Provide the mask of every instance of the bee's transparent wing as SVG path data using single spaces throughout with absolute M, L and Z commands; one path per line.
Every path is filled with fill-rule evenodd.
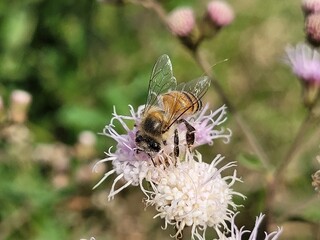
M 201 99 L 208 89 L 211 83 L 211 79 L 207 76 L 203 76 L 188 82 L 179 84 L 176 89 L 178 91 L 184 91 L 190 93 L 196 97 L 199 101 Z
M 147 112 L 150 108 L 152 106 L 157 104 L 158 102 L 158 96 L 166 92 L 171 89 L 175 89 L 177 84 L 176 81 L 175 77 L 173 76 L 172 65 L 170 59 L 168 55 L 164 54 L 165 55 L 160 56 L 154 66 L 151 75 L 149 83 L 147 99 L 145 108 L 144 112 Z
M 201 100 L 201 99 L 208 89 L 211 83 L 211 79 L 207 76 L 203 76 L 201 77 L 188 82 L 179 84 L 176 88 L 177 91 L 191 93 L 195 98 L 195 102 L 192 103 L 186 107 L 182 109 L 178 109 L 177 108 L 178 112 L 172 112 L 168 122 L 169 122 L 168 127 L 169 128 L 177 121 L 179 120 L 181 116 Z M 178 101 L 178 99 L 175 100 Z

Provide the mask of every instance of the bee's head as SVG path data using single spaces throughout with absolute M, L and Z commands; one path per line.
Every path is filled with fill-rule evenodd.
M 138 147 L 143 151 L 147 153 L 158 153 L 161 149 L 161 145 L 158 141 L 151 137 L 146 135 L 143 135 L 138 131 L 136 136 L 135 141 Z

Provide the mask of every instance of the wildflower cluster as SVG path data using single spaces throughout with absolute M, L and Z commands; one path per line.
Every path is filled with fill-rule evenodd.
M 118 114 L 114 106 L 111 122 L 104 129 L 103 134 L 115 140 L 116 144 L 115 148 L 110 147 L 106 154 L 106 158 L 98 162 L 94 169 L 106 162 L 112 162 L 112 167 L 97 184 L 95 188 L 111 175 L 116 174 L 108 198 L 110 200 L 114 199 L 115 195 L 129 186 L 139 186 L 146 198 L 145 202 L 147 206 L 154 206 L 158 213 L 154 216 L 164 220 L 164 228 L 171 224 L 176 230 L 175 238 L 180 236 L 185 227 L 190 227 L 192 239 L 205 239 L 206 228 L 213 228 L 222 239 L 226 239 L 229 234 L 238 231 L 233 221 L 238 205 L 232 200 L 235 195 L 245 198 L 242 194 L 233 189 L 234 182 L 240 181 L 236 174 L 236 170 L 229 176 L 223 176 L 224 170 L 236 167 L 236 162 L 230 162 L 219 168 L 224 157 L 219 154 L 209 163 L 205 162 L 202 155 L 195 148 L 204 144 L 212 145 L 218 138 L 228 143 L 231 137 L 231 131 L 221 126 L 226 120 L 226 106 L 222 106 L 214 111 L 210 111 L 207 103 L 203 108 L 190 115 L 184 115 L 183 120 L 193 127 L 194 142 L 191 147 L 188 143 L 188 126 L 178 121 L 169 128 L 174 128 L 178 135 L 173 135 L 169 129 L 166 133 L 165 144 L 161 144 L 162 148 L 156 153 L 152 154 L 138 146 L 138 138 L 142 123 L 145 122 L 145 105 L 141 106 L 136 109 L 129 105 L 130 114 L 127 116 Z M 178 145 L 179 155 L 174 151 Z M 233 223 L 233 228 L 229 228 L 230 223 Z M 118 133 L 120 127 L 123 133 Z M 280 235 L 280 229 L 275 233 Z M 123 185 L 119 186 L 120 181 Z
M 180 38 L 180 39 L 187 47 L 191 49 L 195 49 L 204 39 L 213 37 L 220 29 L 232 23 L 234 18 L 234 14 L 233 10 L 230 5 L 226 2 L 222 0 L 215 0 L 208 3 L 206 10 L 203 15 L 202 18 L 197 20 L 194 12 L 192 8 L 188 7 L 180 7 L 175 9 L 169 14 L 167 18 L 168 26 L 172 33 L 173 34 Z
M 302 8 L 304 12 L 305 16 L 305 27 L 306 37 L 309 44 L 303 43 L 299 43 L 294 47 L 289 45 L 286 49 L 286 63 L 291 67 L 293 72 L 301 81 L 303 88 L 303 101 L 306 107 L 312 109 L 317 102 L 319 98 L 320 78 L 320 54 L 316 47 L 320 45 L 320 0 L 302 0 Z

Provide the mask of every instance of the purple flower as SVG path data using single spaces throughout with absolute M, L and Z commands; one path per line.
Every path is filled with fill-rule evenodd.
M 173 137 L 167 140 L 167 144 L 152 160 L 148 154 L 138 149 L 135 140 L 137 131 L 137 127 L 130 128 L 129 125 L 139 125 L 142 117 L 144 106 L 140 106 L 136 112 L 130 105 L 130 116 L 118 115 L 114 107 L 113 117 L 108 125 L 104 129 L 103 134 L 111 138 L 116 141 L 116 146 L 113 152 L 111 146 L 106 153 L 107 157 L 99 161 L 96 165 L 106 162 L 112 162 L 113 169 L 107 172 L 95 187 L 101 184 L 107 178 L 114 173 L 118 175 L 115 179 L 108 197 L 110 201 L 118 192 L 131 185 L 141 187 L 142 191 L 146 192 L 142 185 L 143 179 L 151 180 L 157 177 L 157 174 L 155 165 L 165 166 L 174 164 L 176 160 L 172 156 L 174 145 Z M 208 104 L 199 113 L 192 117 L 185 118 L 195 129 L 195 142 L 194 147 L 205 144 L 212 144 L 215 138 L 223 138 L 224 142 L 228 143 L 231 136 L 231 132 L 228 128 L 226 133 L 223 127 L 217 130 L 215 128 L 226 121 L 226 107 L 222 106 L 217 110 L 206 115 L 208 108 Z M 177 126 L 179 134 L 179 143 L 180 153 L 179 157 L 184 157 L 188 149 L 186 142 L 186 129 L 184 123 Z M 124 134 L 119 134 L 116 129 L 117 124 L 124 130 Z M 120 180 L 124 180 L 124 185 L 117 189 L 115 187 Z
M 307 44 L 301 43 L 294 47 L 289 45 L 286 49 L 286 62 L 291 68 L 294 74 L 298 76 L 303 82 L 307 84 L 311 84 L 320 85 L 320 56 L 319 52 L 311 48 Z

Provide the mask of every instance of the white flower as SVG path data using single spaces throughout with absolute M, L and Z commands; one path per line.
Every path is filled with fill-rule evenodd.
M 117 142 L 114 153 L 111 146 L 106 154 L 108 156 L 100 161 L 95 165 L 107 162 L 112 162 L 113 169 L 107 172 L 101 180 L 96 184 L 95 188 L 111 175 L 115 173 L 118 175 L 115 179 L 111 188 L 108 198 L 110 200 L 118 193 L 125 188 L 131 185 L 140 187 L 145 194 L 147 192 L 143 187 L 142 182 L 148 175 L 148 179 L 156 178 L 157 172 L 153 163 L 165 163 L 169 166 L 174 161 L 169 156 L 172 152 L 174 148 L 173 139 L 168 141 L 166 148 L 161 150 L 153 160 L 145 153 L 137 150 L 135 139 L 137 130 L 136 127 L 130 128 L 129 125 L 129 121 L 133 125 L 139 125 L 142 117 L 144 106 L 140 106 L 136 112 L 131 105 L 129 106 L 130 110 L 130 116 L 118 115 L 114 107 L 113 117 L 108 125 L 104 129 L 103 134 L 115 140 Z M 212 144 L 214 139 L 223 138 L 226 143 L 228 142 L 231 136 L 231 132 L 228 128 L 225 134 L 225 129 L 221 128 L 217 130 L 215 128 L 226 121 L 226 107 L 224 106 L 213 112 L 208 115 L 204 114 L 208 111 L 208 106 L 205 106 L 202 111 L 192 117 L 187 118 L 186 120 L 195 127 L 195 146 L 206 144 Z M 181 153 L 185 153 L 187 148 L 185 139 L 186 131 L 185 126 L 182 124 L 178 126 L 179 134 L 179 145 Z M 116 130 L 116 125 L 120 125 L 124 129 L 124 134 L 119 134 Z M 124 180 L 124 184 L 116 190 L 116 185 L 120 180 Z
M 257 217 L 256 218 L 255 225 L 252 231 L 246 230 L 244 230 L 244 227 L 238 228 L 235 224 L 235 218 L 238 213 L 236 213 L 232 218 L 231 224 L 231 228 L 230 232 L 232 233 L 227 232 L 228 237 L 218 229 L 216 229 L 219 238 L 215 240 L 242 240 L 244 235 L 247 234 L 251 233 L 248 239 L 247 237 L 244 239 L 253 240 L 257 240 L 258 229 L 265 215 L 261 214 Z M 277 240 L 282 232 L 282 228 L 278 228 L 278 230 L 268 234 L 265 231 L 265 236 L 264 240 Z M 261 240 L 263 239 L 258 239 Z
M 235 166 L 234 162 L 230 162 L 218 170 L 217 165 L 224 159 L 219 154 L 210 164 L 203 162 L 201 154 L 197 152 L 196 154 L 187 152 L 185 161 L 177 162 L 176 165 L 171 165 L 163 170 L 158 168 L 159 173 L 159 177 L 150 181 L 153 191 L 146 201 L 148 205 L 154 205 L 159 213 L 154 217 L 159 217 L 165 220 L 165 229 L 168 225 L 174 225 L 177 230 L 176 236 L 182 234 L 182 230 L 187 226 L 191 227 L 192 238 L 204 239 L 206 228 L 209 227 L 219 228 L 221 226 L 227 228 L 226 222 L 232 220 L 233 211 L 238 207 L 232 200 L 233 195 L 245 196 L 232 190 L 231 187 L 235 182 L 240 180 L 236 176 L 236 170 L 232 176 L 221 177 L 221 172 L 226 169 Z

